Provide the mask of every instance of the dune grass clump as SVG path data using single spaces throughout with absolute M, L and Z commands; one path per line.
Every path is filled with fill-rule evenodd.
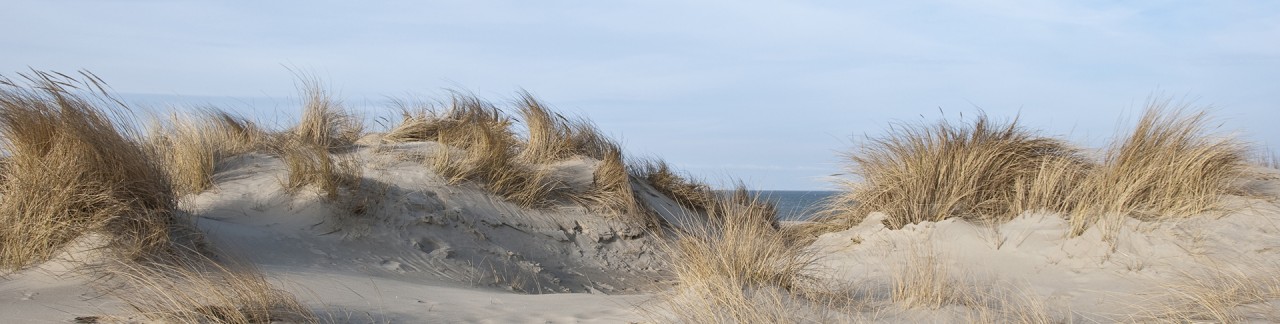
M 1010 215 L 1014 216 L 1027 212 L 1047 212 L 1065 214 L 1072 213 L 1088 203 L 1082 199 L 1081 193 L 1089 184 L 1090 175 L 1098 168 L 1097 162 L 1080 156 L 1065 156 L 1042 160 L 1034 172 L 1021 178 L 1014 183 L 1012 198 L 1009 202 L 1010 206 Z
M 851 163 L 849 171 L 861 178 L 861 182 L 844 182 L 845 192 L 835 198 L 832 216 L 846 224 L 856 223 L 868 213 L 878 211 L 888 214 L 887 224 L 895 229 L 907 224 L 957 217 L 983 221 L 1000 221 L 1010 219 L 1022 211 L 1015 207 L 1014 201 L 1024 202 L 1020 209 L 1039 208 L 1033 204 L 1056 206 L 1064 197 L 1050 195 L 1065 184 L 1056 183 L 1048 188 L 1041 187 L 1045 180 L 1040 174 L 1045 166 L 1066 165 L 1082 161 L 1077 150 L 1058 140 L 1038 136 L 1012 122 L 1002 125 L 991 121 L 984 115 L 979 115 L 972 125 L 957 125 L 944 121 L 934 125 L 907 125 L 894 129 L 886 136 L 872 139 L 857 151 L 846 156 Z
M 1108 148 L 1102 165 L 1088 173 L 1086 181 L 1078 198 L 1079 207 L 1070 213 L 1074 233 L 1079 234 L 1100 220 L 1115 224 L 1126 216 L 1145 220 L 1186 217 L 1221 208 L 1221 195 L 1240 192 L 1236 185 L 1248 165 L 1247 147 L 1230 137 L 1218 136 L 1210 133 L 1209 125 L 1210 121 L 1204 112 L 1186 113 L 1183 108 L 1169 109 L 1170 101 L 1151 102 L 1133 132 Z
M 644 218 L 652 221 L 651 217 L 645 217 L 631 187 L 631 178 L 621 151 L 617 144 L 600 134 L 597 128 L 585 119 L 569 119 L 548 109 L 527 92 L 522 92 L 518 110 L 527 129 L 527 139 L 517 158 L 530 164 L 542 164 L 553 163 L 577 155 L 593 158 L 600 161 L 593 175 L 592 185 L 585 193 L 569 195 L 575 200 L 587 203 L 589 208 L 596 208 L 613 215 L 627 215 Z
M 801 245 L 789 244 L 789 239 L 769 223 L 763 209 L 752 208 L 753 204 L 741 204 L 722 200 L 716 209 L 722 211 L 723 217 L 710 218 L 704 225 L 679 230 L 674 241 L 664 248 L 671 258 L 672 272 L 679 286 L 665 298 L 666 308 L 662 321 L 697 323 L 783 323 L 815 321 L 823 313 L 816 310 L 838 303 L 827 299 L 835 295 L 821 292 L 810 272 L 818 257 Z
M 0 243 L 0 268 L 15 270 L 47 260 L 74 239 L 89 233 L 105 234 L 109 238 L 108 251 L 122 259 L 134 259 L 154 252 L 166 246 L 171 219 L 169 215 L 177 204 L 164 168 L 137 140 L 140 136 L 128 123 L 127 108 L 104 93 L 101 80 L 85 71 L 81 80 L 62 74 L 36 71 L 29 75 L 21 75 L 26 84 L 0 79 L 0 149 L 6 157 L 0 202 Z
M 402 121 L 382 136 L 383 141 L 395 143 L 450 140 L 463 141 L 463 139 L 450 137 L 441 138 L 441 132 L 465 124 L 474 124 L 489 128 L 490 133 L 498 134 L 505 133 L 510 135 L 514 144 L 514 136 L 509 129 L 513 121 L 492 104 L 472 95 L 454 92 L 451 96 L 443 109 L 432 106 L 425 106 L 402 109 Z
M 402 111 L 402 118 L 399 124 L 387 131 L 382 137 L 382 141 L 392 143 L 418 142 L 423 141 L 434 140 L 437 126 L 439 125 L 433 122 L 439 119 L 431 110 L 425 109 L 416 109 L 412 110 L 406 109 Z
M 524 92 L 518 105 L 518 110 L 527 129 L 527 143 L 519 153 L 519 159 L 533 163 L 544 163 L 562 160 L 574 154 L 574 145 L 570 139 L 573 131 L 560 115 L 552 113 L 528 93 Z
M 332 200 L 338 198 L 341 188 L 355 188 L 359 185 L 363 171 L 358 161 L 352 156 L 347 155 L 335 156 L 327 147 L 308 142 L 304 140 L 294 138 L 285 140 L 285 144 L 276 148 L 289 171 L 283 185 L 286 190 L 294 192 L 310 186 L 318 188 L 326 198 Z
M 180 152 L 165 152 L 187 142 L 148 146 L 127 107 L 106 93 L 102 80 L 84 71 L 79 79 L 61 73 L 36 71 L 29 75 L 20 75 L 27 83 L 21 84 L 6 78 L 0 81 L 0 148 L 6 158 L 0 189 L 0 223 L 0 269 L 15 271 L 49 260 L 82 237 L 95 256 L 79 264 L 100 277 L 91 282 L 94 288 L 122 298 L 138 315 L 149 318 L 156 313 L 205 307 L 210 301 L 178 298 L 193 294 L 208 296 L 214 292 L 224 294 L 223 303 L 238 305 L 235 310 L 196 320 L 172 318 L 178 322 L 259 323 L 272 316 L 251 319 L 234 314 L 300 314 L 305 321 L 311 313 L 285 293 L 271 289 L 256 271 L 244 271 L 225 276 L 211 275 L 206 269 L 222 267 L 207 257 L 199 236 L 174 215 L 177 203 L 166 166 L 172 157 L 189 157 Z M 272 302 L 288 306 L 289 312 L 259 311 L 255 299 L 270 294 Z M 199 266 L 184 260 L 208 260 Z M 213 145 L 237 147 L 230 142 Z
M 451 184 L 473 182 L 523 207 L 546 207 L 559 198 L 565 198 L 585 204 L 589 208 L 616 215 L 645 215 L 630 186 L 631 178 L 620 148 L 586 119 L 565 117 L 552 111 L 527 92 L 522 92 L 515 105 L 525 130 L 524 137 L 511 129 L 517 123 L 492 104 L 474 96 L 455 92 L 442 112 L 429 106 L 403 110 L 403 120 L 382 137 L 382 141 L 394 143 L 432 141 L 446 145 L 427 160 L 427 164 Z M 552 165 L 575 156 L 583 156 L 600 161 L 589 188 L 577 193 L 551 177 Z
M 553 196 L 562 190 L 563 186 L 552 179 L 548 169 L 521 163 L 517 156 L 518 141 L 509 128 L 511 121 L 490 104 L 473 97 L 455 97 L 449 111 L 443 118 L 432 121 L 435 125 L 431 126 L 435 141 L 446 145 L 427 161 L 431 167 L 451 184 L 473 181 L 490 191 L 503 197 L 509 201 L 525 207 L 544 207 Z
M 616 146 L 612 141 L 600 134 L 594 125 L 585 119 L 570 119 L 548 109 L 528 92 L 522 92 L 518 110 L 528 133 L 527 143 L 520 153 L 520 159 L 534 163 L 544 163 L 560 161 L 574 155 L 580 155 L 603 160 Z
M 605 213 L 616 215 L 639 215 L 644 213 L 643 208 L 636 199 L 635 192 L 631 187 L 631 174 L 627 172 L 627 165 L 622 159 L 622 150 L 614 146 L 596 166 L 589 190 L 578 197 L 590 207 L 596 207 Z
M 602 160 L 608 157 L 618 146 L 616 142 L 603 134 L 601 134 L 598 128 L 589 120 L 583 117 L 578 117 L 570 119 L 564 119 L 570 130 L 568 141 L 572 143 L 573 151 L 576 154 Z
M 629 213 L 635 209 L 618 197 L 631 190 L 616 185 L 616 177 L 608 178 L 610 167 L 615 165 L 611 155 L 618 152 L 616 145 L 600 134 L 590 122 L 579 119 L 570 120 L 551 111 L 527 92 L 522 94 L 517 106 L 528 135 L 523 139 L 510 129 L 516 122 L 501 112 L 496 106 L 471 95 L 454 93 L 443 112 L 431 108 L 405 109 L 402 122 L 383 135 L 383 141 L 397 143 L 401 142 L 432 141 L 446 145 L 438 153 L 428 159 L 427 163 L 451 184 L 474 182 L 514 203 L 527 207 L 547 206 L 559 196 L 567 193 L 563 184 L 555 182 L 547 165 L 578 155 L 600 159 L 606 169 L 595 174 L 602 176 L 590 190 L 579 197 L 568 197 L 583 201 L 599 202 L 602 209 Z
M 779 233 L 770 223 L 763 209 L 753 208 L 754 204 L 740 204 L 722 200 L 717 208 L 723 211 L 724 217 L 710 220 L 705 225 L 679 232 L 671 251 L 676 265 L 674 272 L 678 278 L 691 280 L 719 276 L 729 276 L 744 283 L 754 285 L 775 285 L 786 288 L 800 288 L 815 257 L 802 247 L 782 243 Z
M 682 175 L 671 169 L 665 161 L 657 160 L 645 160 L 639 162 L 634 166 L 632 172 L 636 177 L 644 180 L 658 191 L 681 205 L 694 211 L 705 212 L 708 206 L 716 206 L 718 199 L 715 192 L 706 184 L 686 176 Z
M 347 111 L 320 86 L 318 81 L 312 80 L 303 80 L 303 92 L 306 99 L 304 105 L 300 122 L 292 131 L 294 137 L 302 142 L 323 147 L 330 151 L 350 147 L 363 135 L 363 125 L 361 119 Z
M 182 195 L 202 192 L 213 185 L 213 175 L 219 162 L 229 157 L 254 151 L 261 148 L 266 134 L 253 123 L 244 118 L 213 108 L 206 108 L 186 115 L 172 114 L 166 120 L 156 119 L 150 132 L 148 143 L 151 150 L 160 157 L 177 194 Z
M 287 190 L 294 192 L 309 186 L 315 186 L 330 200 L 338 199 L 340 188 L 356 188 L 361 180 L 362 169 L 360 164 L 350 155 L 333 156 L 352 146 L 363 134 L 363 125 L 360 118 L 345 109 L 322 88 L 317 80 L 304 78 L 302 82 L 302 90 L 306 99 L 302 109 L 302 117 L 299 123 L 288 132 L 276 134 L 273 144 L 274 150 L 284 161 L 289 171 L 283 185 Z
M 568 118 L 551 110 L 527 92 L 522 92 L 515 105 L 525 132 L 523 137 L 511 128 L 518 123 L 492 104 L 474 96 L 454 92 L 443 111 L 427 106 L 403 110 L 402 122 L 383 135 L 382 141 L 394 143 L 431 141 L 446 145 L 427 160 L 427 164 L 451 184 L 473 182 L 510 201 L 525 207 L 546 207 L 559 198 L 566 198 L 583 204 L 595 210 L 617 215 L 648 215 L 630 186 L 633 178 L 643 179 L 688 208 L 701 212 L 718 201 L 715 193 L 706 185 L 676 174 L 663 162 L 654 159 L 632 167 L 626 162 L 618 145 L 600 132 L 590 121 L 582 118 Z M 570 157 L 581 156 L 601 161 L 594 172 L 591 186 L 577 193 L 551 178 L 551 166 Z
M 835 197 L 824 212 L 826 221 L 809 227 L 813 233 L 843 229 L 861 220 L 868 213 L 877 211 L 887 213 L 886 225 L 896 229 L 907 224 L 957 217 L 985 223 L 1001 223 L 1028 211 L 1056 212 L 1068 216 L 1075 236 L 1100 223 L 1108 240 L 1125 217 L 1152 220 L 1190 216 L 1221 208 L 1221 195 L 1240 192 L 1236 185 L 1248 163 L 1246 146 L 1230 138 L 1209 133 L 1209 120 L 1203 112 L 1188 114 L 1182 109 L 1168 109 L 1169 101 L 1152 102 L 1132 133 L 1113 144 L 1100 159 L 1092 159 L 1062 141 L 1037 136 L 1013 123 L 998 125 L 980 115 L 972 126 L 959 126 L 944 122 L 932 126 L 910 125 L 892 130 L 889 135 L 871 140 L 858 150 L 848 155 L 850 172 L 862 179 L 842 182 L 846 190 Z

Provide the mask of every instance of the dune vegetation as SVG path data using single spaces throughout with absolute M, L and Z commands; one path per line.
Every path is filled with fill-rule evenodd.
M 887 213 L 886 223 L 891 229 L 926 221 L 934 222 L 956 217 L 976 222 L 1001 223 L 1029 211 L 1045 211 L 1069 215 L 1076 236 L 1091 226 L 1113 224 L 1127 217 L 1149 220 L 1189 217 L 1220 208 L 1221 196 L 1241 192 L 1237 185 L 1248 163 L 1247 147 L 1237 141 L 1211 133 L 1208 117 L 1203 112 L 1191 113 L 1184 108 L 1172 108 L 1169 101 L 1151 102 L 1132 133 L 1115 141 L 1099 159 L 1062 140 L 1046 137 L 1019 125 L 1016 120 L 1001 124 L 979 114 L 971 125 L 956 125 L 946 120 L 933 125 L 896 125 L 886 136 L 871 138 L 846 156 L 848 171 L 859 179 L 842 181 L 844 191 L 828 204 L 824 224 L 816 225 L 828 231 L 842 229 L 858 222 L 871 212 Z
M 659 322 L 704 323 L 787 323 L 820 322 L 836 315 L 814 311 L 843 302 L 830 293 L 813 274 L 813 265 L 819 257 L 802 245 L 792 243 L 784 233 L 773 226 L 769 209 L 759 207 L 770 205 L 755 196 L 743 196 L 734 200 L 721 200 L 705 208 L 717 210 L 718 217 L 712 217 L 705 224 L 678 231 L 672 243 L 665 247 L 672 261 L 672 274 L 679 285 L 653 306 L 654 320 Z
M 230 157 L 258 150 L 265 144 L 266 134 L 257 125 L 243 117 L 234 115 L 217 109 L 208 108 L 185 114 L 175 112 L 166 117 L 156 116 L 153 120 L 145 143 L 152 153 L 159 156 L 177 194 L 182 195 L 202 192 L 213 186 L 213 176 L 217 170 L 218 163 Z
M 88 233 L 109 233 L 110 257 L 130 260 L 161 252 L 167 246 L 176 200 L 161 159 L 156 159 L 137 139 L 141 135 L 118 120 L 128 112 L 120 109 L 106 110 L 97 107 L 111 103 L 109 98 L 81 96 L 73 91 L 99 91 L 100 80 L 86 73 L 81 81 L 59 74 L 37 72 L 20 76 L 22 81 L 6 80 L 0 81 L 0 130 L 6 163 L 0 210 L 0 218 L 6 225 L 0 229 L 0 265 L 9 270 L 21 269 L 50 259 L 72 241 Z
M 843 183 L 848 189 L 834 205 L 844 209 L 836 214 L 852 222 L 872 211 L 885 212 L 891 227 L 899 228 L 907 224 L 958 217 L 976 221 L 998 221 L 1011 218 L 1025 210 L 1015 210 L 1015 206 L 1030 209 L 1059 204 L 1056 200 L 1064 197 L 1042 194 L 1060 184 L 1039 179 L 1038 175 L 1045 166 L 1074 166 L 1070 162 L 1085 163 L 1077 150 L 1060 141 L 1039 136 L 1017 125 L 1016 121 L 1005 124 L 994 122 L 984 115 L 978 115 L 973 125 L 954 125 L 946 121 L 933 125 L 897 125 L 884 137 L 871 139 L 856 151 L 845 156 L 851 163 L 850 172 L 859 176 L 861 181 Z M 1014 204 L 1024 195 L 1023 204 Z
M 1204 112 L 1187 112 L 1185 108 L 1171 107 L 1168 101 L 1152 102 L 1132 132 L 1109 147 L 1099 167 L 1086 174 L 1084 184 L 1074 199 L 1080 201 L 1077 207 L 1068 211 L 1076 234 L 1095 224 L 1107 224 L 1112 227 L 1126 216 L 1144 220 L 1182 218 L 1222 209 L 1221 198 L 1228 194 L 1240 194 L 1244 189 L 1238 186 L 1248 165 L 1247 146 L 1235 140 L 1210 133 L 1210 121 Z
M 700 180 L 691 176 L 672 169 L 665 161 L 652 159 L 648 160 L 640 160 L 631 172 L 635 177 L 644 179 L 657 190 L 670 197 L 683 206 L 695 210 L 704 211 L 709 207 L 716 205 L 716 197 L 712 187 Z

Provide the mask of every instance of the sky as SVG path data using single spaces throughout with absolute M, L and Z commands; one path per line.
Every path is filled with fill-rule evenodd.
M 1222 125 L 1218 130 L 1267 149 L 1280 141 L 1280 5 L 1277 1 L 666 1 L 310 1 L 8 0 L 0 14 L 0 74 L 8 76 L 33 69 L 69 72 L 87 69 L 107 81 L 115 92 L 138 105 L 162 110 L 210 104 L 284 124 L 298 111 L 296 73 L 318 76 L 349 107 L 376 116 L 395 115 L 392 98 L 441 98 L 450 89 L 472 92 L 495 103 L 510 103 L 523 88 L 558 111 L 589 117 L 606 133 L 620 140 L 631 157 L 658 157 L 709 182 L 721 184 L 739 179 L 757 189 L 820 190 L 833 188 L 831 176 L 842 173 L 844 154 L 869 137 L 881 136 L 892 124 L 955 120 L 982 112 L 999 121 L 1016 117 L 1023 126 L 1088 147 L 1099 147 L 1136 120 L 1151 97 L 1172 98 L 1192 107 L 1205 108 Z

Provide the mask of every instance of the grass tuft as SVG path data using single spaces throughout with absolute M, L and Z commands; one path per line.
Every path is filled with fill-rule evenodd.
M 573 129 L 568 126 L 564 118 L 558 114 L 554 114 L 527 92 L 522 92 L 518 110 L 527 129 L 527 143 L 520 152 L 518 158 L 523 161 L 536 164 L 559 161 L 569 157 L 574 151 L 574 146 L 571 138 Z
M 894 303 L 905 308 L 920 308 L 937 309 L 945 305 L 960 303 L 964 301 L 965 293 L 961 288 L 960 283 L 952 277 L 947 264 L 941 262 L 931 243 L 917 243 L 909 246 L 904 256 L 904 260 L 892 270 L 890 298 Z
M 229 157 L 250 152 L 259 149 L 264 141 L 265 133 L 248 120 L 213 108 L 209 108 L 185 115 L 171 114 L 167 120 L 155 119 L 147 145 L 162 161 L 177 194 L 182 195 L 202 192 L 213 185 L 213 175 L 219 162 Z
M 37 72 L 19 75 L 28 82 L 18 83 L 6 78 L 0 81 L 0 146 L 6 156 L 0 203 L 0 258 L 0 269 L 17 270 L 45 262 L 79 238 L 105 237 L 105 242 L 89 242 L 102 257 L 91 265 L 105 270 L 92 286 L 117 296 L 143 318 L 190 323 L 265 323 L 286 312 L 305 322 L 313 316 L 287 293 L 276 291 L 254 270 L 232 271 L 204 256 L 199 238 L 173 215 L 177 201 L 162 159 L 144 145 L 126 105 L 108 96 L 100 79 L 84 71 L 79 79 L 59 73 Z M 273 311 L 283 305 L 285 312 Z
M 552 178 L 549 169 L 528 165 L 519 161 L 516 150 L 518 141 L 509 129 L 511 121 L 490 104 L 474 97 L 455 96 L 450 110 L 443 119 L 435 120 L 434 140 L 446 146 L 427 160 L 434 170 L 451 184 L 473 181 L 490 191 L 503 197 L 507 200 L 524 207 L 540 207 L 548 205 L 554 195 L 563 191 L 564 186 Z
M 363 130 L 362 120 L 347 111 L 321 87 L 318 80 L 304 78 L 302 82 L 302 92 L 306 98 L 300 122 L 292 131 L 296 138 L 306 143 L 323 147 L 330 151 L 350 147 L 362 136 Z
M 910 125 L 893 129 L 888 136 L 872 139 L 849 156 L 849 171 L 862 181 L 843 181 L 845 191 L 834 198 L 823 213 L 825 222 L 807 227 L 814 233 L 844 229 L 875 211 L 887 213 L 886 225 L 895 228 L 914 223 L 957 217 L 984 223 L 1001 223 L 1027 211 L 1049 211 L 1069 216 L 1075 236 L 1100 223 L 1107 231 L 1127 217 L 1149 220 L 1190 216 L 1220 208 L 1220 195 L 1240 192 L 1234 186 L 1247 165 L 1246 147 L 1232 139 L 1209 134 L 1208 119 L 1203 112 L 1188 114 L 1181 109 L 1168 109 L 1169 101 L 1152 102 L 1133 132 L 1107 150 L 1101 161 L 1092 160 L 1062 141 L 1037 136 L 1013 123 L 999 125 L 980 115 L 972 125 L 957 126 L 945 121 L 935 125 Z
M 664 248 L 671 257 L 672 271 L 679 285 L 665 300 L 670 306 L 665 321 L 710 323 L 802 322 L 813 317 L 812 308 L 801 306 L 811 304 L 830 305 L 829 301 L 819 300 L 813 292 L 818 289 L 809 273 L 818 256 L 799 245 L 788 244 L 790 240 L 769 223 L 763 209 L 752 208 L 756 203 L 741 204 L 722 199 L 715 209 L 722 211 L 723 217 L 712 218 L 702 226 L 679 230 L 674 242 Z M 760 199 L 752 196 L 752 201 Z
M 343 154 L 336 156 L 327 147 L 296 138 L 287 138 L 276 150 L 285 163 L 288 173 L 283 185 L 289 192 L 295 192 L 309 186 L 315 186 L 323 193 L 326 198 L 331 200 L 338 199 L 341 188 L 358 188 L 363 172 L 361 165 L 353 155 Z
M 434 123 L 438 118 L 430 109 L 423 109 L 409 110 L 407 109 L 402 111 L 402 121 L 382 136 L 384 142 L 396 143 L 415 142 L 427 141 L 435 139 L 438 124 Z
M 1016 121 L 1005 124 L 994 123 L 984 115 L 979 115 L 972 125 L 957 125 L 944 121 L 934 125 L 907 125 L 893 128 L 887 136 L 872 139 L 857 151 L 847 155 L 851 165 L 848 171 L 862 178 L 860 182 L 844 181 L 845 192 L 835 198 L 835 216 L 847 224 L 857 223 L 870 212 L 879 211 L 887 214 L 886 224 L 894 228 L 924 221 L 938 221 L 951 217 L 961 217 L 972 220 L 999 221 L 1010 219 L 1022 211 L 1015 208 L 1018 187 L 1028 188 L 1021 202 L 1056 205 L 1055 197 L 1041 194 L 1052 190 L 1038 187 L 1039 171 L 1046 165 L 1057 165 L 1080 160 L 1078 151 L 1058 140 L 1040 137 L 1018 125 Z M 1021 206 L 1022 210 L 1039 206 Z
M 685 207 L 697 212 L 705 212 L 709 206 L 717 206 L 719 199 L 709 185 L 673 171 L 666 162 L 659 160 L 643 160 L 634 165 L 632 173 L 638 178 L 643 179 L 661 193 Z
M 593 174 L 593 182 L 587 193 L 583 194 L 581 198 L 593 206 L 597 206 L 607 212 L 619 215 L 633 215 L 641 212 L 633 191 L 630 177 L 620 149 L 614 147 L 600 162 Z
M 732 209 L 725 210 L 723 206 L 728 205 L 734 205 L 740 208 L 745 208 L 746 214 L 759 216 L 761 218 L 756 221 L 766 222 L 775 229 L 779 228 L 777 207 L 773 201 L 760 197 L 749 190 L 745 183 L 739 182 L 735 187 L 735 189 L 720 197 L 720 202 L 708 209 L 713 211 L 709 216 L 716 217 L 726 217 L 727 213 L 735 211 Z
M 582 118 L 568 118 L 552 111 L 527 92 L 522 92 L 516 106 L 527 132 L 523 140 L 511 129 L 515 121 L 501 112 L 496 106 L 475 96 L 455 92 L 442 112 L 430 106 L 403 110 L 403 121 L 382 137 L 385 142 L 433 141 L 446 145 L 425 162 L 451 184 L 473 182 L 513 203 L 526 207 L 548 207 L 562 197 L 577 201 L 603 212 L 620 215 L 642 215 L 641 209 L 633 194 L 627 166 L 618 145 L 600 133 L 590 121 Z M 550 165 L 577 155 L 600 160 L 591 188 L 573 194 L 563 183 L 552 178 Z
M 18 83 L 6 78 L 0 81 L 0 149 L 7 158 L 0 190 L 4 195 L 0 202 L 0 249 L 0 268 L 14 270 L 47 260 L 72 240 L 85 234 L 100 233 L 110 236 L 109 250 L 118 258 L 133 259 L 153 253 L 166 245 L 171 219 L 169 215 L 177 204 L 163 166 L 136 139 L 141 137 L 129 123 L 128 108 L 106 94 L 99 79 L 84 71 L 79 79 L 58 73 L 36 71 L 28 75 L 20 75 L 26 83 Z
M 1169 109 L 1170 101 L 1152 101 L 1132 133 L 1116 143 L 1107 151 L 1104 163 L 1086 176 L 1087 183 L 1077 198 L 1079 207 L 1070 213 L 1074 233 L 1079 234 L 1099 221 L 1114 223 L 1125 217 L 1133 217 L 1144 220 L 1187 217 L 1220 208 L 1222 195 L 1240 192 L 1234 183 L 1242 177 L 1248 164 L 1246 146 L 1228 137 L 1217 136 L 1210 133 L 1208 116 L 1203 112 L 1188 113 L 1182 108 Z
M 591 121 L 581 118 L 570 119 L 548 109 L 528 92 L 522 92 L 518 108 L 528 132 L 527 144 L 520 153 L 520 159 L 532 163 L 544 163 L 560 161 L 574 155 L 580 155 L 602 160 L 615 149 L 617 145 L 601 134 Z
M 300 122 L 290 132 L 276 135 L 274 150 L 284 161 L 288 169 L 288 175 L 283 184 L 287 190 L 294 192 L 309 186 L 317 186 L 328 200 L 337 200 L 341 188 L 357 188 L 361 179 L 362 167 L 352 155 L 334 155 L 353 146 L 363 133 L 362 119 L 346 110 L 323 89 L 319 80 L 302 76 L 301 87 L 306 100 L 304 104 Z

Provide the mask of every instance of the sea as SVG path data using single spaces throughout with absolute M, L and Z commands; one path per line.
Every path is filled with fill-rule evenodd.
M 779 190 L 763 190 L 752 192 L 758 194 L 761 198 L 773 201 L 778 209 L 778 219 L 782 221 L 800 221 L 807 220 L 813 217 L 817 211 L 824 207 L 823 203 L 830 197 L 840 192 L 838 191 L 801 191 Z

